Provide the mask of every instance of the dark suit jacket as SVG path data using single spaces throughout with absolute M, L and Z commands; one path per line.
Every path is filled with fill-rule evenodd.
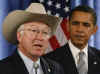
M 24 63 L 17 52 L 16 52 L 11 56 L 10 56 L 5 59 L 0 61 L 0 74 L 29 74 L 26 68 Z M 49 59 L 44 56 L 42 57 L 40 57 L 40 61 L 44 74 L 64 74 L 64 72 L 59 64 Z
M 51 53 L 47 54 L 47 58 L 48 57 L 57 61 L 62 65 L 66 74 L 79 74 L 76 67 L 74 59 L 71 52 L 68 44 L 67 44 L 63 46 L 62 47 L 55 50 L 56 51 L 50 52 Z M 88 74 L 100 74 L 100 60 L 98 56 L 99 55 L 100 55 L 99 53 L 98 55 L 98 51 L 94 48 L 89 47 L 88 50 Z

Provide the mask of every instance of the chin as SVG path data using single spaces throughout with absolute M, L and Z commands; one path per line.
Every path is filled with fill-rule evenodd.
M 44 54 L 37 54 L 38 57 L 39 55 L 39 57 L 43 55 Z
M 73 41 L 76 43 L 80 44 L 84 44 L 84 40 L 82 39 L 83 40 L 79 40 Z
M 39 56 L 41 56 L 45 53 L 41 52 L 37 52 L 38 57 Z

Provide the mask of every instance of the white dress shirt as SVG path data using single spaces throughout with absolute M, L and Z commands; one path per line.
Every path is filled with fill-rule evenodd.
M 22 52 L 18 50 L 18 52 L 24 62 L 25 65 L 29 73 L 30 74 L 35 74 L 35 69 L 33 67 L 34 62 L 29 58 L 22 53 Z M 37 70 L 37 74 L 43 74 L 43 71 L 40 63 L 40 59 L 39 59 L 34 63 L 36 63 L 40 66 L 39 67 Z
M 80 49 L 76 47 L 72 44 L 70 40 L 68 41 L 70 49 L 72 53 L 73 57 L 75 61 L 76 67 L 78 62 L 79 58 L 79 55 L 78 55 L 80 51 Z M 88 43 L 85 48 L 81 50 L 85 53 L 85 54 L 87 58 L 87 63 L 88 61 Z

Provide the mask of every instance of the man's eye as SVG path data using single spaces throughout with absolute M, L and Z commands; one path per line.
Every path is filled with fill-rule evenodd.
M 82 24 L 86 27 L 90 27 L 90 24 L 88 23 L 84 23 Z
M 79 25 L 79 22 L 72 22 L 72 25 Z
M 33 32 L 37 32 L 37 30 L 30 30 Z
M 43 32 L 43 34 L 48 35 L 50 33 L 46 32 Z

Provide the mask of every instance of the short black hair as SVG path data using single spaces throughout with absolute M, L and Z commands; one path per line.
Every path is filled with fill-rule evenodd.
M 92 15 L 93 19 L 93 24 L 96 25 L 97 18 L 96 13 L 94 9 L 88 6 L 84 5 L 80 5 L 76 7 L 70 11 L 69 16 L 69 20 L 71 20 L 72 16 L 75 11 L 79 11 L 89 13 Z

